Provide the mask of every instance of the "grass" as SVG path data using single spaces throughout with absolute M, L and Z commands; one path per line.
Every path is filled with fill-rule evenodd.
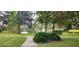
M 0 34 L 0 47 L 19 47 L 23 44 L 26 39 L 26 35 L 27 36 L 31 34 L 24 35 L 26 34 L 19 34 L 9 33 L 3 32 L 1 33 Z
M 40 47 L 79 47 L 79 30 L 71 30 L 68 32 L 63 32 L 62 35 L 59 36 L 62 38 L 62 41 L 54 41 L 46 43 L 41 43 L 37 45 Z
M 0 37 L 18 37 L 16 36 L 21 37 L 32 36 L 34 34 L 19 34 L 6 32 L 1 32 L 0 35 Z
M 37 45 L 40 47 L 79 47 L 79 36 L 61 36 L 62 40 L 63 41 L 55 41 L 47 43 L 41 43 Z
M 69 30 L 69 32 L 75 32 L 79 33 L 79 30 L 75 29 L 71 29 L 73 30 Z
M 23 37 L 0 37 L 0 47 L 20 47 L 23 43 L 25 40 L 25 38 Z
M 63 32 L 62 35 L 60 35 L 62 39 L 62 41 L 54 41 L 46 43 L 41 43 L 37 45 L 40 47 L 79 47 L 79 30 L 73 29 L 75 30 L 69 30 L 69 32 Z
M 63 36 L 79 36 L 79 30 L 77 29 L 72 29 L 67 32 L 63 32 L 62 35 Z
M 37 45 L 40 47 L 79 47 L 79 33 L 70 33 L 64 32 L 62 33 L 64 34 L 60 35 L 62 39 L 62 41 L 55 41 L 47 43 L 41 43 Z M 26 36 L 32 36 L 34 34 L 17 34 L 5 32 L 1 32 L 3 33 L 0 33 L 0 47 L 20 47 L 22 45 L 26 38 Z
M 63 32 L 62 35 L 59 36 L 79 36 L 79 33 L 71 32 L 73 33 L 69 32 Z

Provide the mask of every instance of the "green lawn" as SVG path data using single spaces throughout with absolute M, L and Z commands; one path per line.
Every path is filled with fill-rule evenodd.
M 25 38 L 23 37 L 0 37 L 0 47 L 18 47 L 22 45 L 22 44 L 25 40 Z
M 47 43 L 43 43 L 45 44 L 42 43 L 37 45 L 40 47 L 79 47 L 79 33 L 75 34 L 77 33 L 63 33 L 63 35 L 60 35 L 62 39 L 62 41 L 55 41 Z M 26 38 L 26 36 L 32 36 L 34 34 L 18 34 L 10 33 L 2 32 L 4 33 L 0 33 L 0 47 L 20 47 L 22 45 Z
M 63 32 L 61 36 L 79 36 L 79 33 L 72 32 L 68 32 L 67 34 L 67 32 Z
M 54 41 L 46 43 L 41 43 L 37 45 L 40 47 L 79 47 L 79 32 L 75 32 L 75 31 L 79 31 L 79 30 L 75 30 L 74 32 L 70 32 L 66 33 L 68 32 L 63 32 L 62 35 L 59 36 L 63 39 L 60 41 Z
M 74 32 L 79 33 L 79 30 L 75 29 L 71 29 L 71 30 L 68 31 L 70 32 Z
M 43 43 L 37 45 L 40 47 L 79 47 L 79 37 L 77 36 L 62 36 L 62 41 L 55 41 L 47 43 L 41 44 Z
M 1 32 L 0 35 L 0 37 L 18 37 L 16 36 L 21 37 L 32 36 L 34 34 L 19 34 L 6 32 Z
M 75 29 L 72 29 L 67 32 L 64 32 L 63 31 L 62 36 L 79 36 L 79 30 Z
M 20 34 L 8 33 L 0 33 L 0 47 L 18 47 L 22 45 L 26 39 L 26 36 L 28 36 L 24 34 Z M 29 33 L 29 35 L 30 35 L 30 34 Z

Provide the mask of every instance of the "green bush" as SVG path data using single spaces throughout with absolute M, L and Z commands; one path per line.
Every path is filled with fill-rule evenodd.
M 63 34 L 61 33 L 65 31 L 62 30 L 55 30 L 55 33 L 59 34 Z
M 35 43 L 36 42 L 39 43 L 43 43 L 51 41 L 57 41 L 62 39 L 55 33 L 47 33 L 43 32 L 39 32 L 37 33 L 36 33 L 33 39 Z
M 0 31 L 1 32 L 2 32 L 1 28 Z
M 35 42 L 40 43 L 38 42 L 43 43 L 47 41 L 46 38 L 47 38 L 46 33 L 42 32 L 38 32 L 40 33 L 36 33 L 33 39 Z
M 49 36 L 50 39 L 48 40 L 53 41 L 57 41 L 61 40 L 60 36 L 58 34 L 54 33 L 50 33 L 50 38 Z

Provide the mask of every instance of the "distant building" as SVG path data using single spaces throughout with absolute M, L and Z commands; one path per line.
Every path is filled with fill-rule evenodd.
M 5 11 L 0 11 L 0 26 L 7 26 L 8 21 L 7 23 L 8 16 L 7 18 L 7 14 L 8 15 Z
M 7 22 L 8 18 L 8 15 L 6 11 L 0 11 L 0 33 L 2 31 L 5 26 L 7 26 L 8 20 Z

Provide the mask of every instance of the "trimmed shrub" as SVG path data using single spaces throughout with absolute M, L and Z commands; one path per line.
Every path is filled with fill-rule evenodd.
M 63 31 L 64 32 L 63 30 L 55 30 L 55 34 L 56 33 L 61 35 Z
M 55 33 L 47 33 L 43 32 L 39 32 L 35 34 L 34 39 L 33 37 L 34 42 L 41 43 L 45 43 L 51 41 L 57 41 L 62 39 Z
M 1 28 L 0 31 L 1 32 L 2 32 Z
M 48 40 L 53 41 L 57 41 L 61 40 L 60 36 L 58 34 L 54 33 L 50 33 L 50 38 L 49 36 L 50 39 Z
M 40 33 L 36 33 L 33 39 L 35 41 L 33 42 L 42 43 L 47 42 L 46 38 L 47 38 L 46 34 L 48 33 L 42 32 L 38 32 Z

